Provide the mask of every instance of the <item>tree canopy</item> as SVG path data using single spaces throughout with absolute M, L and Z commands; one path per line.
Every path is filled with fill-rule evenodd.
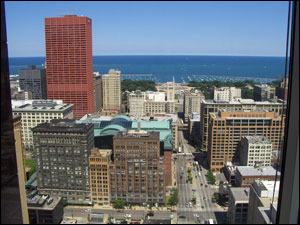
M 154 81 L 148 80 L 138 80 L 124 79 L 123 81 L 122 79 L 121 86 L 122 92 L 127 91 L 134 91 L 138 90 L 143 91 L 157 91 L 156 86 L 155 88 L 156 84 Z

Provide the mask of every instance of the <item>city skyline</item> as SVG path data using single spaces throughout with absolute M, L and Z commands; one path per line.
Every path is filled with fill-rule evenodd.
M 67 2 L 6 2 L 6 8 L 9 57 L 32 57 L 45 55 L 44 18 L 60 16 L 72 14 L 88 16 L 93 20 L 93 55 L 216 55 L 245 56 L 285 56 L 288 2 L 262 2 L 258 3 L 238 2 L 171 2 L 147 2 L 143 3 L 131 2 L 75 2 L 71 5 Z M 23 8 L 32 8 L 28 12 Z M 22 20 L 17 19 L 22 15 Z M 28 13 L 32 10 L 36 13 Z

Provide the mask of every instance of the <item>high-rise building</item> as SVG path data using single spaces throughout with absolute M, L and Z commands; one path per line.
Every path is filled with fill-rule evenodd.
M 214 87 L 211 91 L 211 98 L 216 101 L 228 101 L 230 102 L 235 100 L 239 98 L 241 98 L 241 90 L 240 88 L 232 87 L 224 87 L 218 88 Z
M 20 89 L 26 91 L 30 91 L 32 94 L 32 99 L 47 99 L 47 86 L 46 73 L 46 69 L 42 68 L 36 68 L 36 66 L 28 66 L 28 68 L 19 70 L 19 75 Z
M 110 203 L 110 166 L 112 162 L 111 160 L 112 154 L 112 150 L 110 149 L 100 149 L 102 150 L 96 148 L 92 149 L 91 154 L 89 157 L 89 170 L 91 193 L 91 201 L 98 204 L 99 205 L 109 205 Z
M 159 132 L 151 131 L 147 132 L 139 129 L 136 131 L 133 130 L 129 131 L 125 130 L 117 133 L 113 138 L 114 148 L 113 153 L 114 165 L 110 168 L 111 188 L 111 201 L 118 200 L 123 200 L 128 203 L 133 204 L 152 203 L 165 204 L 165 171 L 164 158 L 160 156 L 160 138 Z
M 277 206 L 279 193 L 280 181 L 275 182 L 274 181 L 257 180 L 251 184 L 250 189 L 249 202 L 247 218 L 247 224 L 276 224 L 276 214 L 277 208 L 274 210 L 272 206 L 275 202 Z M 274 200 L 273 198 L 274 195 Z
M 98 72 L 94 72 L 93 74 L 93 78 L 94 94 L 94 108 L 95 112 L 100 112 L 102 108 L 102 83 L 100 74 Z
M 94 113 L 93 73 L 92 52 L 92 22 L 90 18 L 82 16 L 70 15 L 66 15 L 63 17 L 45 18 L 45 33 L 47 76 L 47 93 L 48 99 L 60 99 L 67 103 L 74 104 L 74 118 L 79 119 L 87 113 Z
M 190 141 L 195 143 L 199 145 L 200 145 L 200 115 L 196 113 L 191 113 L 193 114 L 189 116 L 188 121 L 189 139 Z
M 185 122 L 188 122 L 189 114 L 190 116 L 193 112 L 194 113 L 200 114 L 201 110 L 201 103 L 205 98 L 205 96 L 200 92 L 196 90 L 195 93 L 188 92 L 184 92 L 184 106 L 183 106 Z
M 247 217 L 249 201 L 249 188 L 231 187 L 229 193 L 229 202 L 227 216 L 227 223 L 230 224 L 246 224 L 247 222 Z
M 201 112 L 200 121 L 201 119 L 200 127 L 201 131 L 200 131 L 202 147 L 203 149 L 208 150 L 208 137 L 209 117 L 209 113 L 217 113 L 221 109 L 248 110 L 263 109 L 280 114 L 285 113 L 286 105 L 285 103 L 284 108 L 283 112 L 282 113 L 283 101 L 281 100 L 261 102 L 255 102 L 254 100 L 250 99 L 240 99 L 237 101 L 233 102 L 229 102 L 209 100 L 203 100 L 201 104 Z
M 238 162 L 239 155 L 237 149 L 239 141 L 241 140 L 243 136 L 265 136 L 271 141 L 273 145 L 272 158 L 277 158 L 283 140 L 284 132 L 284 117 L 282 122 L 282 117 L 274 112 L 269 112 L 266 110 L 251 110 L 247 111 L 241 110 L 236 110 L 224 109 L 219 111 L 219 113 L 210 113 L 208 145 L 208 158 L 210 169 L 215 170 L 220 170 L 225 164 L 228 161 Z
M 45 122 L 49 122 L 53 119 L 60 119 L 69 118 L 69 119 L 73 118 L 73 104 L 64 104 L 62 100 L 36 100 L 18 101 L 12 100 L 12 107 L 13 115 L 21 115 L 22 124 L 23 140 L 25 149 L 32 149 L 33 145 L 33 138 L 31 129 L 37 125 Z
M 275 95 L 275 89 L 270 87 L 270 86 L 266 84 L 262 84 L 260 85 L 255 85 L 253 91 L 253 97 L 255 101 L 267 101 L 273 99 L 274 99 Z
M 108 74 L 106 74 L 102 75 L 102 79 L 103 99 L 103 109 L 106 110 L 118 110 L 120 113 L 121 105 L 121 71 L 111 69 Z
M 239 150 L 239 155 L 240 165 L 243 166 L 254 166 L 258 165 L 263 166 L 271 166 L 272 148 L 272 144 L 268 139 L 268 138 L 261 136 L 244 136 L 240 142 L 238 152 Z
M 55 197 L 61 197 L 70 203 L 79 204 L 90 204 L 90 191 L 89 168 L 89 156 L 93 147 L 94 149 L 94 130 L 92 124 L 76 124 L 74 119 L 54 119 L 49 123 L 40 124 L 32 129 L 34 141 L 34 151 L 36 166 L 38 188 L 39 194 L 48 194 Z

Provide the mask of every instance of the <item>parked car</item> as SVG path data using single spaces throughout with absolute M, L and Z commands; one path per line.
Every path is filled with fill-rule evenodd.
M 148 211 L 148 214 L 146 215 L 150 216 L 154 216 L 154 211 Z
M 174 209 L 172 209 L 171 212 L 178 212 Z

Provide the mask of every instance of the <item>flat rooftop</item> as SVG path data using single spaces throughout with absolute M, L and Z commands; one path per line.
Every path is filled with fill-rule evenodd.
M 235 201 L 245 201 L 245 202 L 249 200 L 250 188 L 238 187 L 231 187 L 230 189 L 230 193 L 231 191 L 233 198 L 234 196 Z
M 252 166 L 237 166 L 237 171 L 243 176 L 275 176 L 276 174 L 276 170 L 271 166 L 262 167 L 258 167 L 256 168 Z M 278 174 L 280 177 L 280 172 L 277 172 L 277 176 Z
M 35 100 L 31 101 L 25 100 L 26 101 L 20 100 L 12 100 L 12 109 L 15 113 L 17 111 L 21 112 L 26 111 L 26 112 L 30 112 L 39 111 L 37 112 L 43 111 L 47 112 L 49 111 L 58 112 L 62 112 L 73 107 L 74 106 L 73 104 L 63 103 L 62 101 L 50 100 Z
M 140 138 L 158 139 L 160 138 L 160 133 L 156 131 L 146 131 L 142 130 L 138 131 L 133 130 L 127 131 L 129 130 L 123 130 L 125 131 L 120 131 L 113 137 L 116 138 L 135 138 L 133 139 Z
M 76 123 L 75 120 L 76 119 L 54 119 L 49 123 L 44 123 L 40 124 L 33 128 L 32 127 L 32 131 L 37 132 L 66 132 L 79 133 L 86 132 L 90 129 L 93 128 L 93 124 L 84 123 L 80 124 Z
M 53 200 L 49 205 L 46 200 L 46 199 L 50 199 L 49 198 L 49 196 L 47 196 L 48 198 L 45 198 L 47 197 L 43 195 L 43 196 L 36 194 L 38 195 L 33 196 L 33 198 L 27 198 L 28 209 L 35 209 L 50 210 L 54 209 L 60 201 L 61 199 L 61 197 L 51 197 Z
M 112 153 L 112 149 L 102 149 L 94 148 L 91 150 L 91 155 L 89 156 L 93 157 L 98 156 L 106 157 L 111 155 Z
M 230 102 L 228 101 L 216 101 L 212 99 L 206 99 L 201 101 L 203 102 L 201 103 L 206 104 L 242 104 L 240 105 L 244 104 L 261 105 L 267 104 L 276 105 L 283 105 L 281 104 L 285 101 L 279 99 L 275 100 L 267 101 L 255 101 L 252 99 L 239 99 L 235 101 Z
M 267 137 L 261 136 L 242 136 L 249 142 L 247 143 L 256 144 L 271 144 L 271 143 Z

